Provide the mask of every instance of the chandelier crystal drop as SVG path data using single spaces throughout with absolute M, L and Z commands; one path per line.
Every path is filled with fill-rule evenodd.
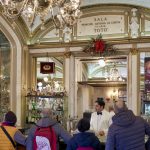
M 120 81 L 124 82 L 125 81 L 121 75 L 120 75 L 119 71 L 116 67 L 116 65 L 114 65 L 113 68 L 110 69 L 109 75 L 106 79 L 106 81 Z
M 81 15 L 80 6 L 81 0 L 0 0 L 0 4 L 2 5 L 4 15 L 8 17 L 9 18 L 14 19 L 22 15 L 26 18 L 30 25 L 31 26 L 33 26 L 36 17 L 39 16 L 42 23 L 43 24 L 44 24 L 48 15 L 51 15 L 51 17 L 53 21 L 56 28 L 63 29 L 64 27 L 68 27 L 72 28 L 72 27 L 77 21 L 77 20 Z

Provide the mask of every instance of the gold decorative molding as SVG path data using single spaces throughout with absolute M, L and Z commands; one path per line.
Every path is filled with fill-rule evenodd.
M 66 58 L 70 58 L 70 57 L 72 53 L 70 51 L 66 51 L 64 54 L 64 55 Z
M 28 51 L 28 46 L 26 45 L 24 45 L 23 48 L 24 51 Z
M 139 51 L 138 50 L 137 48 L 132 48 L 131 50 L 130 48 L 130 53 L 133 55 L 137 55 Z

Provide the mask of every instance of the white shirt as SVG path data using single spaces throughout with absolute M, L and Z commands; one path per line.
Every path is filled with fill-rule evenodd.
M 102 115 L 97 115 L 97 112 L 92 113 L 91 118 L 90 125 L 90 129 L 93 130 L 100 140 L 101 142 L 105 142 L 109 126 L 110 118 L 111 118 L 109 112 L 108 112 L 105 110 L 103 110 L 102 113 Z M 99 131 L 104 131 L 105 135 L 104 136 L 100 136 L 99 133 Z

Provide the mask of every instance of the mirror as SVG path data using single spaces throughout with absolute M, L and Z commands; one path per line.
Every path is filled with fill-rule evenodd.
M 78 83 L 78 89 L 77 94 L 78 104 L 77 108 L 79 108 L 78 115 L 81 116 L 83 111 L 88 111 L 92 112 L 94 108 L 94 104 L 95 100 L 99 97 L 103 97 L 105 101 L 106 105 L 105 106 L 107 110 L 109 106 L 109 105 L 113 105 L 111 104 L 118 99 L 122 99 L 124 101 L 128 100 L 127 99 L 127 75 L 128 77 L 127 70 L 127 57 L 125 56 L 122 56 L 118 57 L 110 57 L 104 58 L 104 60 L 97 58 L 91 57 L 93 58 L 83 58 L 78 61 L 81 63 L 82 76 L 79 78 Z M 86 100 L 86 104 L 85 106 L 85 102 Z
M 64 70 L 63 68 L 64 58 L 62 57 L 38 57 L 37 60 L 37 86 L 38 90 L 42 91 L 43 90 L 47 88 L 49 90 L 51 90 L 51 92 L 62 92 L 64 89 L 64 82 L 63 84 L 64 72 L 63 74 Z M 49 62 L 53 63 L 53 69 L 52 66 L 50 66 L 52 70 L 51 71 L 50 73 L 46 73 L 46 74 L 41 73 L 41 68 L 40 66 L 42 62 Z
M 3 115 L 9 110 L 10 110 L 10 72 L 11 68 L 10 61 L 11 63 L 10 57 L 11 55 L 10 44 L 9 42 L 3 33 L 0 30 L 0 121 L 4 120 L 3 119 Z

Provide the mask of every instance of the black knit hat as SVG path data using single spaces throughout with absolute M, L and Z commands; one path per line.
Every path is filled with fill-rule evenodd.
M 11 111 L 8 111 L 5 116 L 5 121 L 9 123 L 15 124 L 17 120 L 17 118 L 15 114 Z
M 77 127 L 80 132 L 84 132 L 90 129 L 90 123 L 88 119 L 82 118 L 84 119 L 79 120 L 79 123 L 78 121 Z

